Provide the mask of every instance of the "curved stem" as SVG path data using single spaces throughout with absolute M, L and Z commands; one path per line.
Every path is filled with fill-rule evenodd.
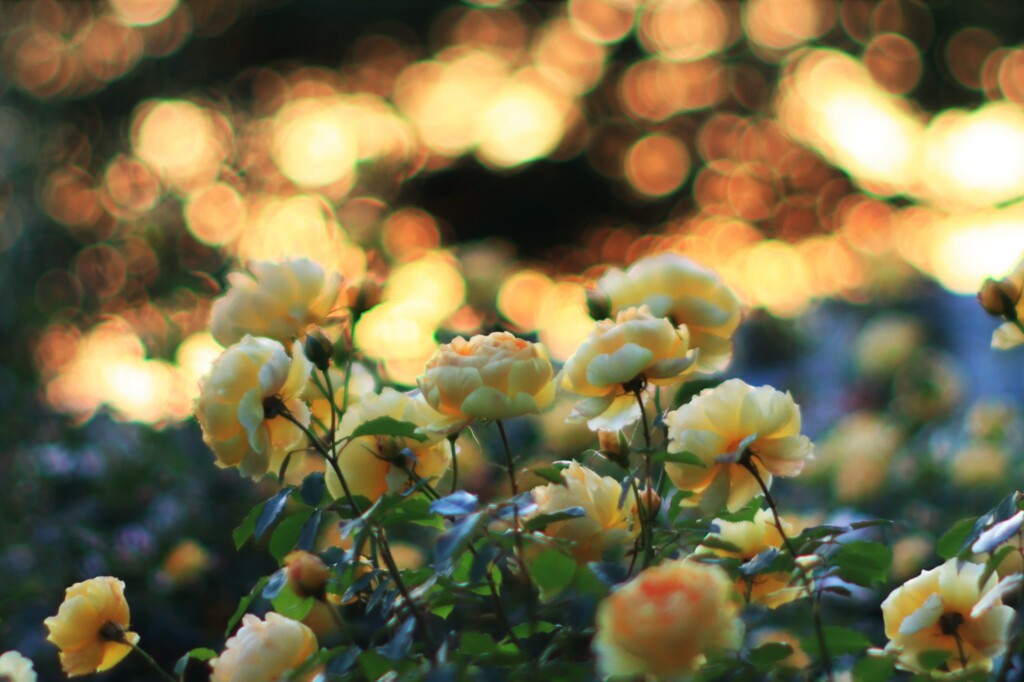
M 146 652 L 142 648 L 126 639 L 123 639 L 121 643 L 128 645 L 132 650 L 140 655 L 154 671 L 158 673 L 161 678 L 170 682 L 178 682 L 168 673 Z
M 531 630 L 531 634 L 536 630 L 536 607 L 534 600 L 536 589 L 528 570 L 524 558 L 524 551 L 521 533 L 521 523 L 519 513 L 518 502 L 513 502 L 513 509 L 514 534 L 515 550 L 514 554 L 530 595 L 527 605 Z M 518 487 L 515 474 L 515 468 L 507 433 L 501 420 L 495 420 L 504 446 L 512 495 L 514 499 L 518 494 Z
M 645 488 L 648 498 L 652 500 L 653 484 L 651 451 L 652 441 L 641 389 L 637 388 L 634 392 L 639 408 L 645 443 L 644 455 L 645 475 Z M 653 560 L 653 533 L 657 515 L 649 513 L 649 509 L 634 487 L 641 519 L 644 542 L 644 555 L 643 568 L 649 567 Z
M 779 533 L 787 550 L 794 562 L 808 595 L 812 597 L 812 612 L 815 630 L 822 658 L 822 664 L 829 682 L 834 682 L 834 675 L 821 615 L 820 600 L 813 597 L 814 583 L 806 570 L 797 560 L 798 554 L 791 540 L 783 527 L 776 503 L 756 466 L 752 461 L 753 453 L 748 450 L 743 454 L 738 463 L 748 471 L 757 482 L 772 513 L 775 526 Z

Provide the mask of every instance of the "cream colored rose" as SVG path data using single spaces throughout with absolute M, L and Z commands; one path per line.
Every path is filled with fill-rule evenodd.
M 579 562 L 599 561 L 606 551 L 617 547 L 624 548 L 632 544 L 639 534 L 640 526 L 635 497 L 628 495 L 622 508 L 617 504 L 621 495 L 621 486 L 613 477 L 603 477 L 576 462 L 572 462 L 561 474 L 565 484 L 552 484 L 535 488 L 531 492 L 538 509 L 532 515 L 554 513 L 572 507 L 582 507 L 585 512 L 584 516 L 551 523 L 543 531 L 547 536 L 574 542 L 573 553 Z
M 366 367 L 359 363 L 352 363 L 350 376 L 347 383 L 348 398 L 346 402 L 346 385 L 344 369 L 331 365 L 328 370 L 334 395 L 334 404 L 340 409 L 353 406 L 365 396 L 373 394 L 376 389 L 376 379 Z M 301 395 L 302 399 L 309 404 L 311 414 L 325 424 L 330 424 L 332 407 L 331 402 L 326 399 L 324 391 L 327 388 L 321 373 L 315 372 L 310 378 Z M 314 375 L 319 385 L 313 379 Z
M 320 264 L 308 259 L 303 258 L 274 262 L 254 262 L 249 265 L 249 272 L 233 272 L 228 275 L 229 287 L 226 294 L 215 301 L 212 309 L 210 327 L 212 335 L 222 345 L 226 347 L 238 342 L 246 335 L 271 338 L 282 343 L 304 336 L 306 328 L 311 325 L 326 326 L 329 317 L 336 312 L 341 291 L 342 277 L 337 272 L 325 273 Z
M 303 624 L 272 612 L 263 620 L 249 613 L 243 617 L 242 626 L 233 637 L 227 640 L 224 652 L 209 661 L 212 671 L 211 682 L 275 682 L 281 679 L 285 673 L 296 668 L 318 649 L 318 644 L 314 633 Z M 304 679 L 312 679 L 311 674 Z
M 8 651 L 0 656 L 0 680 L 6 680 L 9 682 L 37 682 L 37 676 L 32 661 L 26 658 L 16 651 Z
M 685 325 L 674 327 L 667 319 L 653 316 L 646 305 L 621 311 L 615 319 L 599 321 L 586 339 L 566 362 L 559 376 L 559 387 L 582 397 L 569 419 L 586 422 L 592 430 L 619 430 L 640 418 L 640 410 L 633 391 L 648 384 L 667 385 L 676 381 L 693 367 L 697 354 L 690 346 L 689 333 Z
M 808 467 L 811 475 L 820 471 L 829 471 L 837 498 L 844 502 L 860 500 L 882 492 L 887 476 L 891 476 L 890 463 L 904 440 L 903 430 L 894 422 L 881 414 L 870 412 L 857 412 L 844 416 L 840 421 L 815 448 L 815 461 Z
M 427 363 L 424 374 L 416 379 L 425 399 L 442 417 L 431 426 L 437 430 L 455 431 L 474 420 L 506 419 L 527 414 L 539 413 L 551 404 L 555 390 L 552 380 L 553 372 L 550 360 L 543 346 L 520 339 L 507 332 L 494 332 L 486 336 L 478 335 L 468 340 L 458 336 L 449 344 L 442 344 Z
M 738 462 L 718 462 L 718 458 L 734 453 L 745 441 L 753 463 L 766 485 L 770 485 L 772 476 L 794 476 L 800 473 L 813 451 L 812 442 L 801 433 L 801 414 L 792 397 L 769 386 L 753 387 L 737 378 L 703 391 L 688 403 L 666 415 L 670 452 L 692 452 L 706 465 L 666 464 L 666 471 L 677 488 L 693 493 L 681 502 L 687 506 L 699 506 L 706 511 L 716 513 L 724 507 L 734 512 L 763 493 L 755 478 Z
M 408 487 L 415 478 L 436 479 L 445 473 L 451 461 L 450 445 L 446 440 L 428 432 L 425 440 L 386 436 L 362 436 L 346 441 L 339 452 L 338 464 L 351 492 L 374 501 L 387 492 L 398 492 Z M 342 418 L 338 433 L 338 440 L 347 438 L 361 425 L 376 418 L 389 417 L 423 427 L 437 420 L 439 415 L 417 394 L 404 393 L 385 387 L 379 395 L 369 394 L 348 410 Z M 336 499 L 344 496 L 344 490 L 331 466 L 326 469 L 326 482 L 331 493 Z
M 694 555 L 709 554 L 721 557 L 736 558 L 745 563 L 764 551 L 772 548 L 782 549 L 783 539 L 774 522 L 774 518 L 770 510 L 760 509 L 751 521 L 732 522 L 719 519 L 712 521 L 717 530 L 706 537 L 729 543 L 738 548 L 738 552 L 729 551 L 716 546 L 699 545 Z M 807 589 L 798 582 L 794 585 L 789 572 L 761 573 L 750 578 L 740 576 L 736 585 L 739 594 L 750 603 L 758 603 L 773 609 L 807 595 Z M 792 534 L 792 527 L 783 520 L 783 527 L 788 534 Z
M 195 414 L 202 428 L 204 440 L 214 453 L 219 467 L 237 467 L 243 475 L 258 479 L 269 471 L 277 472 L 287 454 L 302 447 L 306 439 L 301 428 L 276 412 L 283 408 L 304 427 L 310 423 L 309 407 L 299 398 L 312 371 L 312 364 L 305 356 L 299 343 L 294 343 L 291 359 L 281 344 L 274 340 L 248 336 L 223 352 L 214 362 L 209 373 L 200 383 L 200 392 L 195 405 Z
M 670 318 L 673 325 L 686 325 L 690 334 L 689 345 L 699 351 L 695 369 L 702 373 L 718 372 L 727 368 L 732 356 L 732 336 L 741 321 L 741 311 L 737 297 L 721 280 L 716 273 L 676 253 L 662 253 L 637 260 L 625 270 L 612 269 L 601 277 L 597 285 L 609 298 L 613 315 L 629 307 L 647 305 L 654 316 Z
M 730 580 L 720 567 L 687 560 L 674 560 L 645 570 L 610 595 L 598 606 L 597 629 L 593 644 L 600 672 L 607 677 L 633 677 L 647 674 L 659 678 L 673 678 L 691 674 L 701 666 L 709 653 L 733 650 L 741 646 L 743 625 L 739 617 L 740 605 Z
M 85 675 L 110 669 L 131 652 L 131 648 L 127 642 L 134 644 L 140 640 L 138 634 L 128 631 L 130 620 L 129 608 L 124 596 L 124 583 L 116 578 L 103 576 L 77 583 L 67 588 L 65 598 L 56 616 L 46 618 L 44 622 L 49 632 L 47 639 L 60 649 L 60 658 L 63 671 L 69 676 Z M 106 632 L 117 633 L 125 642 L 114 641 Z
M 951 559 L 941 566 L 920 574 L 892 592 L 881 605 L 886 636 L 890 639 L 885 651 L 898 655 L 898 666 L 911 671 L 925 672 L 917 662 L 917 655 L 925 651 L 945 650 L 951 655 L 943 668 L 952 671 L 968 668 L 991 669 L 992 657 L 1004 652 L 1007 635 L 1014 616 L 1013 609 L 1002 604 L 999 598 L 986 597 L 998 584 L 998 576 L 994 574 L 980 587 L 979 582 L 984 566 Z

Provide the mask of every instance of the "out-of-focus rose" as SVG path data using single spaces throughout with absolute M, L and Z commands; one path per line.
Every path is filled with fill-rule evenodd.
M 37 682 L 37 676 L 32 661 L 26 658 L 16 651 L 8 651 L 0 656 L 0 680 L 5 680 L 8 682 Z
M 934 550 L 934 539 L 921 535 L 911 535 L 899 539 L 892 543 L 892 561 L 890 574 L 892 579 L 898 581 L 904 581 L 920 571 L 926 560 L 930 558 Z
M 165 584 L 174 585 L 182 585 L 190 583 L 199 578 L 211 565 L 212 561 L 209 553 L 202 545 L 191 539 L 185 539 L 178 542 L 165 559 L 162 569 L 157 575 L 158 580 Z
M 300 397 L 312 370 L 312 364 L 304 355 L 300 344 L 294 343 L 291 360 L 281 344 L 274 340 L 248 336 L 226 350 L 215 360 L 208 375 L 201 381 L 200 392 L 195 405 L 195 414 L 202 428 L 204 440 L 215 454 L 217 465 L 223 468 L 236 466 L 242 474 L 257 480 L 269 471 L 277 471 L 288 453 L 301 447 L 305 438 L 303 430 L 280 414 L 282 408 L 288 410 L 294 419 L 306 427 L 310 422 L 310 411 Z
M 1010 460 L 1009 454 L 1004 447 L 983 441 L 976 441 L 967 444 L 959 449 L 954 455 L 951 464 L 952 478 L 957 485 L 968 487 L 1004 484 L 1006 480 L 1008 464 Z
M 743 624 L 739 617 L 740 604 L 728 576 L 720 567 L 687 560 L 675 560 L 647 569 L 607 597 L 597 608 L 597 630 L 593 645 L 598 658 L 598 668 L 603 675 L 610 677 L 630 677 L 648 674 L 658 678 L 680 677 L 692 673 L 702 665 L 709 653 L 736 649 L 742 644 Z
M 739 551 L 730 551 L 714 544 L 710 546 L 700 545 L 694 555 L 706 554 L 739 559 L 745 563 L 763 551 L 774 548 L 779 549 L 783 546 L 783 539 L 776 526 L 771 512 L 765 508 L 757 512 L 752 520 L 733 522 L 717 519 L 712 524 L 719 530 L 708 534 L 707 538 L 725 542 L 735 546 Z M 744 599 L 752 603 L 758 603 L 773 609 L 808 594 L 803 584 L 792 584 L 790 572 L 779 572 L 758 574 L 749 578 L 742 576 L 737 580 L 737 589 Z M 793 532 L 789 524 L 783 520 L 783 527 L 789 535 Z
M 334 395 L 334 403 L 339 409 L 351 407 L 360 401 L 363 397 L 374 393 L 376 389 L 376 379 L 366 367 L 359 363 L 352 363 L 350 376 L 347 383 L 348 398 L 346 402 L 346 385 L 344 369 L 332 365 L 328 370 Z M 330 424 L 332 407 L 321 387 L 327 388 L 321 374 L 317 373 L 315 378 L 320 382 L 318 386 L 311 376 L 301 395 L 302 399 L 309 404 L 311 414 L 325 424 Z
M 275 262 L 254 262 L 249 265 L 249 272 L 233 272 L 228 275 L 229 288 L 226 294 L 214 302 L 211 315 L 210 329 L 213 336 L 220 344 L 226 347 L 238 342 L 247 335 L 271 338 L 284 344 L 303 336 L 310 325 L 324 326 L 336 308 L 341 290 L 342 276 L 336 272 L 326 273 L 319 264 L 309 259 L 302 258 Z
M 48 640 L 59 648 L 62 669 L 69 676 L 85 675 L 106 670 L 118 663 L 131 652 L 131 645 L 139 641 L 138 634 L 127 630 L 130 622 L 129 608 L 124 596 L 124 583 L 116 578 L 104 576 L 77 583 L 67 588 L 65 598 L 56 616 L 46 618 L 44 622 L 49 631 Z
M 953 671 L 969 668 L 991 669 L 992 657 L 1003 652 L 1008 632 L 1014 616 L 1013 609 L 1002 604 L 1000 598 L 985 598 L 998 584 L 998 576 L 993 574 L 983 585 L 978 585 L 985 566 L 959 562 L 953 558 L 937 568 L 923 572 L 892 592 L 881 605 L 886 635 L 889 639 L 886 651 L 897 655 L 899 667 L 916 672 L 927 672 L 918 664 L 917 655 L 927 651 L 946 650 L 950 656 L 943 668 Z
M 854 343 L 854 355 L 857 366 L 865 375 L 878 378 L 890 376 L 918 350 L 925 341 L 925 333 L 919 321 L 909 315 L 893 314 L 883 314 L 869 320 L 858 335 Z
M 547 514 L 573 507 L 583 507 L 585 516 L 550 523 L 543 531 L 548 536 L 574 542 L 573 555 L 580 562 L 599 561 L 607 550 L 619 547 L 627 547 L 639 536 L 640 528 L 636 499 L 630 494 L 621 508 L 618 503 L 621 495 L 621 485 L 613 477 L 603 477 L 576 462 L 572 462 L 561 474 L 565 484 L 551 484 L 534 488 L 532 494 L 537 507 L 535 514 Z
M 450 444 L 446 440 L 428 432 L 424 440 L 390 436 L 361 436 L 346 442 L 339 452 L 338 464 L 351 492 L 374 501 L 387 492 L 397 492 L 406 488 L 415 478 L 435 479 L 444 474 L 451 462 Z M 388 417 L 425 427 L 439 417 L 418 394 L 404 393 L 385 387 L 379 395 L 368 395 L 344 414 L 337 433 L 339 441 L 350 436 L 360 425 L 381 417 Z M 326 468 L 326 483 L 331 494 L 338 498 L 344 496 L 344 490 L 333 467 Z
M 690 334 L 690 346 L 699 350 L 696 365 L 697 372 L 708 373 L 722 371 L 728 367 L 732 353 L 732 336 L 741 322 L 741 311 L 737 297 L 721 280 L 715 272 L 675 253 L 663 253 L 639 259 L 625 270 L 611 269 L 598 280 L 598 286 L 610 299 L 612 316 L 631 306 L 647 305 L 654 316 L 670 318 L 673 325 L 686 325 Z
M 903 413 L 913 419 L 922 422 L 947 416 L 958 406 L 963 392 L 961 373 L 956 361 L 953 357 L 947 354 L 933 351 L 924 351 L 916 354 L 900 367 L 893 378 L 893 391 L 895 396 L 891 404 L 894 411 Z
M 801 413 L 789 393 L 783 393 L 769 386 L 753 387 L 738 379 L 731 379 L 715 387 L 706 389 L 686 404 L 666 414 L 670 452 L 692 452 L 706 465 L 667 464 L 666 471 L 677 488 L 693 493 L 681 502 L 687 506 L 698 506 L 712 514 L 724 508 L 734 512 L 762 493 L 757 480 L 737 461 L 717 461 L 722 457 L 735 453 L 731 460 L 748 455 L 737 451 L 743 445 L 766 485 L 770 485 L 772 476 L 794 476 L 800 473 L 806 461 L 812 457 L 813 445 L 807 437 L 801 434 Z
M 982 400 L 972 405 L 967 415 L 965 422 L 968 434 L 973 438 L 995 441 L 1002 441 L 1007 438 L 1019 437 L 1021 424 L 1019 411 L 1011 404 L 999 399 L 993 400 Z
M 520 339 L 507 332 L 494 332 L 486 336 L 478 335 L 468 340 L 458 336 L 449 344 L 441 345 L 426 365 L 425 373 L 416 379 L 425 399 L 443 417 L 430 426 L 435 431 L 457 431 L 473 420 L 497 420 L 541 412 L 551 404 L 555 391 L 551 362 L 543 346 Z
M 560 387 L 581 397 L 569 419 L 586 422 L 591 429 L 617 431 L 640 418 L 640 409 L 633 392 L 649 383 L 665 386 L 676 381 L 693 367 L 698 354 L 690 346 L 690 337 L 686 325 L 674 327 L 668 319 L 653 316 L 647 306 L 620 311 L 616 319 L 599 321 L 586 339 L 566 362 L 559 376 Z
M 316 651 L 318 646 L 316 638 L 312 631 L 303 624 L 272 612 L 266 615 L 265 621 L 252 614 L 244 615 L 242 626 L 233 637 L 227 640 L 224 652 L 209 661 L 212 671 L 211 682 L 275 682 L 281 678 L 282 674 L 297 667 Z M 312 674 L 305 679 L 312 679 Z
M 826 470 L 830 473 L 837 498 L 844 502 L 860 500 L 882 492 L 887 476 L 891 475 L 889 464 L 903 441 L 902 429 L 883 415 L 870 412 L 857 412 L 844 417 L 815 448 L 815 461 L 809 465 L 810 473 Z
M 286 555 L 284 559 L 284 565 L 289 585 L 295 593 L 301 597 L 313 597 L 321 600 L 325 598 L 327 583 L 333 574 L 320 557 L 307 551 L 295 550 Z

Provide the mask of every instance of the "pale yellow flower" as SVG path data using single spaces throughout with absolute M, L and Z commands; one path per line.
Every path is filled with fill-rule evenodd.
M 870 412 L 857 412 L 844 416 L 840 421 L 815 448 L 815 460 L 810 468 L 812 472 L 827 469 L 831 475 L 837 499 L 844 502 L 860 500 L 881 493 L 888 476 L 891 476 L 890 463 L 903 441 L 903 431 L 897 424 L 881 414 Z
M 984 566 L 951 559 L 941 566 L 921 574 L 893 591 L 881 605 L 886 635 L 890 641 L 885 650 L 898 656 L 899 667 L 924 673 L 917 661 L 917 655 L 927 651 L 945 650 L 951 655 L 944 667 L 951 671 L 967 668 L 991 669 L 992 657 L 1003 652 L 1014 613 L 1013 609 L 1002 604 L 1000 598 L 985 598 L 998 584 L 998 576 L 994 574 L 980 587 L 979 582 Z M 961 650 L 965 665 L 961 661 Z
M 347 385 L 348 397 L 346 402 L 346 385 L 344 368 L 331 365 L 328 370 L 334 395 L 334 403 L 338 408 L 355 406 L 364 396 L 372 395 L 376 389 L 376 379 L 364 365 L 359 363 L 352 363 L 350 376 Z M 330 424 L 332 406 L 321 387 L 327 389 L 321 372 L 315 372 L 319 386 L 313 380 L 312 374 L 301 395 L 302 399 L 309 404 L 311 414 L 325 424 Z
M 998 284 L 1006 293 L 1013 308 L 1012 313 L 1007 310 L 1007 314 L 1015 314 L 1018 320 L 1024 320 L 1024 298 L 1021 294 L 1024 289 L 1024 257 L 1016 265 L 1011 273 Z M 1006 321 L 994 331 L 990 345 L 1003 351 L 1024 343 L 1024 333 L 1017 324 L 1010 321 Z M 992 288 L 988 281 L 985 287 Z M 979 301 L 983 296 L 979 294 Z M 983 307 L 986 301 L 982 300 Z M 1007 320 L 1013 319 L 1006 316 Z M 981 293 L 985 293 L 984 287 Z
M 620 430 L 641 417 L 634 391 L 649 384 L 667 385 L 675 382 L 693 367 L 697 354 L 690 346 L 688 328 L 684 325 L 674 326 L 666 318 L 653 316 L 647 306 L 620 311 L 615 320 L 598 321 L 588 337 L 566 362 L 559 376 L 559 387 L 582 397 L 569 419 L 586 422 L 592 430 Z
M 229 287 L 226 294 L 215 301 L 212 309 L 210 327 L 213 337 L 225 347 L 236 343 L 247 335 L 271 338 L 284 344 L 303 336 L 310 325 L 324 326 L 336 309 L 341 292 L 342 276 L 336 272 L 326 273 L 319 264 L 309 259 L 302 258 L 275 262 L 254 262 L 248 265 L 249 272 L 233 272 L 228 275 Z
M 312 371 L 312 364 L 305 356 L 299 343 L 294 343 L 291 359 L 281 344 L 274 340 L 248 336 L 226 350 L 215 360 L 208 375 L 201 381 L 200 392 L 195 405 L 195 414 L 202 428 L 204 439 L 215 455 L 219 467 L 237 467 L 243 475 L 258 479 L 269 471 L 277 472 L 288 453 L 301 448 L 306 440 L 302 429 L 278 412 L 283 408 L 304 427 L 310 423 L 309 407 L 299 398 Z
M 468 340 L 458 336 L 449 344 L 442 344 L 427 363 L 424 374 L 416 379 L 425 399 L 442 416 L 430 428 L 441 431 L 456 431 L 473 420 L 497 420 L 541 412 L 551 404 L 555 390 L 552 380 L 553 370 L 548 354 L 542 345 L 520 339 L 507 332 L 494 332 L 486 336 L 478 335 Z
M 26 658 L 16 651 L 8 651 L 0 656 L 0 680 L 5 680 L 8 682 L 37 682 L 37 676 L 32 661 Z
M 612 316 L 629 307 L 647 305 L 654 316 L 670 318 L 673 325 L 686 325 L 690 334 L 690 346 L 699 350 L 696 366 L 698 372 L 709 373 L 721 371 L 728 367 L 732 354 L 732 336 L 741 322 L 741 311 L 738 299 L 715 272 L 676 253 L 663 253 L 639 259 L 625 270 L 611 269 L 598 280 L 597 287 L 609 296 Z
M 398 492 L 408 487 L 415 478 L 436 479 L 445 473 L 451 461 L 450 444 L 438 435 L 427 432 L 424 440 L 387 436 L 362 436 L 346 441 L 339 453 L 338 464 L 351 492 L 374 501 L 387 492 Z M 360 425 L 381 417 L 389 417 L 424 427 L 437 420 L 438 416 L 419 394 L 404 393 L 385 387 L 381 393 L 368 395 L 346 412 L 342 419 L 337 433 L 339 441 L 350 436 Z M 333 468 L 328 466 L 326 470 L 327 487 L 335 498 L 343 497 L 344 490 Z
M 867 322 L 854 341 L 854 357 L 856 364 L 864 374 L 873 377 L 882 377 L 889 376 L 903 365 L 925 341 L 924 329 L 918 320 L 908 315 L 898 314 L 884 314 L 875 317 Z
M 130 622 L 129 608 L 124 596 L 124 583 L 116 578 L 103 576 L 77 583 L 67 588 L 65 598 L 56 616 L 46 618 L 44 622 L 49 631 L 48 640 L 59 648 L 62 669 L 69 676 L 79 676 L 107 670 L 118 663 L 132 651 L 129 643 L 136 644 L 139 640 L 138 634 L 127 630 Z
M 699 506 L 710 513 L 719 511 L 724 507 L 734 512 L 762 493 L 756 479 L 735 459 L 744 454 L 736 451 L 744 445 L 765 484 L 770 485 L 773 476 L 790 477 L 800 473 L 813 451 L 812 442 L 801 433 L 801 413 L 789 393 L 783 393 L 769 386 L 753 387 L 738 379 L 731 379 L 715 387 L 706 389 L 686 404 L 666 414 L 670 452 L 692 452 L 703 462 L 704 467 L 688 464 L 667 464 L 666 471 L 677 488 L 693 493 L 681 502 L 687 506 Z M 726 456 L 730 461 L 717 461 Z
M 603 477 L 576 462 L 572 463 L 562 471 L 563 484 L 551 484 L 534 488 L 531 492 L 538 509 L 531 515 L 553 513 L 572 507 L 583 507 L 584 516 L 551 523 L 543 531 L 547 536 L 574 542 L 573 553 L 579 562 L 599 561 L 606 551 L 617 547 L 624 548 L 631 544 L 641 532 L 635 496 L 629 494 L 621 508 L 618 503 L 621 493 L 621 487 L 618 481 L 611 477 Z
M 735 552 L 712 546 L 699 545 L 694 556 L 706 554 L 748 561 L 767 549 L 783 549 L 783 539 L 774 522 L 774 518 L 770 510 L 762 509 L 757 512 L 752 520 L 733 522 L 717 519 L 712 522 L 718 531 L 709 533 L 707 537 L 734 545 L 739 551 Z M 783 572 L 757 574 L 751 578 L 740 576 L 736 585 L 738 593 L 752 603 L 758 603 L 773 609 L 808 594 L 806 588 L 800 584 L 794 584 L 790 572 Z M 788 534 L 793 534 L 793 528 L 783 519 L 783 527 Z
M 598 658 L 598 670 L 606 677 L 632 677 L 647 674 L 659 679 L 683 676 L 693 673 L 702 665 L 708 653 L 735 650 L 742 642 L 743 625 L 739 615 L 740 605 L 731 582 L 720 567 L 687 560 L 675 560 L 647 569 L 608 596 L 598 607 L 596 635 L 592 644 Z
M 264 621 L 249 613 L 243 617 L 242 626 L 233 637 L 227 640 L 224 652 L 209 662 L 212 670 L 211 682 L 276 682 L 283 678 L 283 674 L 296 668 L 318 649 L 318 644 L 314 633 L 303 624 L 270 611 Z M 303 679 L 312 679 L 311 675 Z

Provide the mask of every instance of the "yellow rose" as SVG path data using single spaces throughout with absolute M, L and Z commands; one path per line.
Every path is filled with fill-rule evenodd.
M 130 620 L 129 608 L 124 596 L 124 583 L 116 578 L 104 576 L 77 583 L 67 588 L 65 598 L 56 616 L 46 618 L 44 622 L 49 631 L 47 639 L 58 647 L 63 671 L 69 676 L 79 676 L 107 670 L 121 661 L 132 650 L 128 643 L 135 644 L 140 640 L 137 633 L 127 631 Z
M 211 682 L 277 682 L 285 672 L 292 670 L 300 665 L 317 650 L 318 644 L 314 633 L 303 624 L 270 611 L 264 621 L 251 614 L 244 615 L 242 626 L 233 637 L 227 640 L 224 652 L 210 661 L 212 671 Z M 311 679 L 312 675 L 301 679 Z
M 621 509 L 618 504 L 621 493 L 621 485 L 613 477 L 603 477 L 576 462 L 572 462 L 561 474 L 565 484 L 551 484 L 535 488 L 531 492 L 538 509 L 531 515 L 552 513 L 572 507 L 583 507 L 585 516 L 550 523 L 543 532 L 551 537 L 575 542 L 573 553 L 579 562 L 600 561 L 606 550 L 630 545 L 640 533 L 640 526 L 635 498 L 630 494 Z
M 348 399 L 346 404 L 346 386 L 344 369 L 331 365 L 328 370 L 334 395 L 334 403 L 340 410 L 344 404 L 351 407 L 361 400 L 364 396 L 372 394 L 376 389 L 376 380 L 369 370 L 363 365 L 359 363 L 351 363 L 351 375 L 348 381 Z M 326 387 L 323 377 L 318 371 L 315 375 L 321 386 L 314 383 L 312 375 L 303 390 L 301 398 L 309 404 L 311 414 L 326 424 L 330 424 L 332 407 L 319 386 Z
M 285 343 L 302 336 L 310 325 L 326 326 L 330 315 L 335 313 L 341 291 L 342 276 L 334 271 L 327 275 L 319 264 L 308 259 L 303 258 L 274 262 L 256 262 L 249 264 L 249 273 L 235 272 L 228 274 L 229 287 L 227 293 L 215 301 L 212 309 L 210 326 L 213 337 L 225 347 L 238 342 L 246 335 L 265 337 Z
M 748 439 L 746 448 L 752 455 L 751 460 L 766 485 L 770 485 L 772 476 L 794 476 L 800 473 L 813 448 L 811 441 L 801 433 L 801 414 L 792 397 L 769 386 L 755 388 L 738 379 L 731 379 L 713 388 L 705 389 L 688 403 L 666 415 L 670 452 L 692 452 L 706 465 L 666 464 L 666 472 L 679 489 L 693 493 L 681 502 L 687 506 L 699 506 L 707 511 L 718 512 L 724 506 L 730 511 L 736 511 L 762 493 L 757 481 L 739 462 L 718 462 L 717 458 L 733 453 Z
M 294 343 L 291 360 L 282 345 L 274 340 L 248 336 L 223 352 L 214 362 L 209 373 L 200 383 L 200 392 L 195 405 L 195 414 L 202 428 L 204 440 L 214 453 L 219 467 L 238 467 L 242 474 L 257 480 L 269 471 L 277 471 L 288 453 L 301 448 L 305 441 L 303 430 L 280 414 L 283 407 L 303 426 L 310 424 L 310 411 L 300 397 L 312 370 L 312 364 L 305 356 L 299 343 Z
M 327 584 L 333 574 L 320 557 L 307 551 L 295 550 L 286 555 L 284 559 L 284 565 L 289 585 L 296 594 L 302 597 L 313 597 L 323 601 L 325 597 Z
M 436 430 L 456 431 L 473 420 L 505 419 L 522 415 L 541 412 L 551 404 L 555 390 L 552 381 L 553 369 L 544 346 L 520 339 L 507 332 L 494 332 L 486 336 L 477 335 L 468 340 L 458 336 L 449 344 L 441 345 L 426 365 L 425 373 L 416 379 L 425 399 L 443 417 L 430 426 Z
M 706 537 L 732 544 L 738 548 L 738 552 L 729 551 L 718 547 L 699 545 L 694 555 L 706 554 L 739 559 L 745 563 L 762 552 L 771 548 L 782 549 L 783 539 L 774 522 L 774 518 L 770 510 L 760 509 L 751 521 L 732 522 L 717 519 L 712 523 L 718 529 Z M 748 602 L 757 603 L 773 609 L 806 595 L 808 591 L 801 585 L 792 585 L 791 575 L 787 572 L 758 574 L 751 579 L 741 576 L 737 582 L 737 590 Z M 783 527 L 789 535 L 793 532 L 790 525 L 783 520 Z
M 855 412 L 844 417 L 815 448 L 815 460 L 811 468 L 811 473 L 827 469 L 830 473 L 837 498 L 842 502 L 856 501 L 882 492 L 887 477 L 891 476 L 890 462 L 904 440 L 903 431 L 897 424 L 880 414 L 871 412 Z
M 661 253 L 638 260 L 624 271 L 613 269 L 603 275 L 596 285 L 609 297 L 612 315 L 632 306 L 647 305 L 654 316 L 670 318 L 673 325 L 685 325 L 689 330 L 691 347 L 699 350 L 696 366 L 697 372 L 708 373 L 723 371 L 730 363 L 732 352 L 731 338 L 741 320 L 740 305 L 734 293 L 724 284 L 716 273 L 676 253 Z
M 426 440 L 386 436 L 362 436 L 345 442 L 339 453 L 338 464 L 351 492 L 374 501 L 387 492 L 397 492 L 406 488 L 414 477 L 426 479 L 437 479 L 446 471 L 451 461 L 450 444 L 436 435 L 428 435 Z M 369 394 L 346 412 L 341 421 L 337 434 L 339 440 L 346 438 L 364 423 L 380 417 L 388 417 L 425 427 L 439 417 L 425 402 L 421 396 L 384 388 L 379 395 Z M 326 482 L 330 493 L 339 499 L 345 493 L 332 466 L 326 468 Z
M 917 655 L 925 651 L 945 650 L 951 655 L 943 668 L 953 671 L 969 668 L 991 669 L 991 658 L 1003 652 L 1008 632 L 1014 616 L 1013 609 L 1002 604 L 1001 599 L 985 596 L 997 586 L 999 576 L 992 574 L 982 587 L 979 582 L 984 566 L 951 559 L 941 566 L 920 574 L 892 592 L 881 605 L 886 636 L 890 639 L 885 651 L 898 655 L 898 666 L 909 671 L 925 672 L 917 662 Z
M 684 325 L 675 327 L 667 319 L 653 316 L 646 305 L 621 311 L 615 320 L 599 321 L 586 339 L 566 362 L 559 376 L 560 387 L 583 397 L 576 405 L 570 419 L 586 422 L 591 429 L 617 431 L 640 418 L 640 410 L 633 392 L 649 383 L 665 385 L 675 382 L 693 365 L 698 353 L 690 348 L 688 328 Z
M 631 677 L 648 674 L 658 678 L 668 678 L 690 674 L 700 667 L 708 653 L 737 649 L 742 642 L 743 624 L 739 617 L 740 606 L 729 578 L 721 568 L 693 561 L 675 560 L 645 570 L 600 602 L 597 613 L 597 629 L 593 644 L 600 672 L 607 677 Z
M 9 651 L 0 656 L 0 680 L 5 680 L 8 682 L 37 682 L 37 677 L 32 661 L 26 658 L 16 651 Z
M 1006 350 L 1024 343 L 1024 332 L 1014 321 L 1024 320 L 1024 298 L 1021 294 L 1024 289 L 1024 258 L 1022 258 L 1007 277 L 998 282 L 990 279 L 986 281 L 978 295 L 979 301 L 986 310 L 992 314 L 1002 317 L 1007 320 L 993 332 L 991 344 L 993 348 Z

